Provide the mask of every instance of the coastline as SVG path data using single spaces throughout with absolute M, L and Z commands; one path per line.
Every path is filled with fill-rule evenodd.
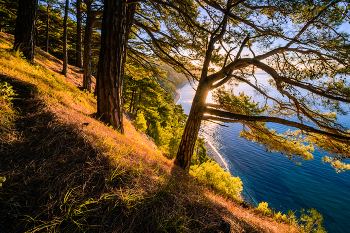
M 226 172 L 230 172 L 230 171 L 229 167 L 227 163 L 222 156 L 216 149 L 212 144 L 207 141 L 206 140 L 205 146 L 207 149 L 207 153 L 209 157 L 213 158 L 213 160 L 219 164 L 221 168 L 223 168 Z
M 189 81 L 186 81 L 180 85 L 176 87 L 176 89 L 174 93 L 174 102 L 176 105 L 179 101 L 181 97 L 181 94 L 180 89 L 185 86 L 188 82 Z
M 174 93 L 174 103 L 177 104 L 181 97 L 180 89 L 176 89 Z

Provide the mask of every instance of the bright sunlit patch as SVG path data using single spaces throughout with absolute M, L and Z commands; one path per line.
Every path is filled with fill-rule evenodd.
M 215 103 L 212 97 L 212 92 L 214 91 L 210 91 L 208 94 L 206 101 L 206 103 Z

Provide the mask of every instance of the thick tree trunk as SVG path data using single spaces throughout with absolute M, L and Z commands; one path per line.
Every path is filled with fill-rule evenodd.
M 45 49 L 48 54 L 49 50 L 49 18 L 50 4 L 48 0 L 47 2 L 47 14 L 46 29 L 46 41 L 45 45 L 46 43 Z
M 32 61 L 34 60 L 35 48 L 35 39 L 37 11 L 38 5 L 38 0 L 19 0 L 18 5 L 17 17 L 16 21 L 15 36 L 14 50 L 18 50 L 22 51 L 27 60 Z
M 123 120 L 123 108 L 122 95 L 124 72 L 126 57 L 128 37 L 131 28 L 135 10 L 135 3 L 127 4 L 127 0 L 119 0 L 117 1 L 105 1 L 102 24 L 101 47 L 99 59 L 98 78 L 97 103 L 97 113 L 102 121 L 111 125 L 122 133 L 124 133 Z
M 82 19 L 81 8 L 82 0 L 77 0 L 76 4 L 77 12 L 76 16 L 77 18 L 77 33 L 76 50 L 76 66 L 80 68 L 82 68 L 82 37 L 81 32 L 82 34 L 81 17 Z
M 89 1 L 85 1 L 87 6 L 87 16 L 85 29 L 84 42 L 84 51 L 83 66 L 84 70 L 83 79 L 83 88 L 91 92 L 91 81 L 92 71 L 91 58 L 92 60 L 91 53 L 91 47 L 92 39 L 93 25 L 95 18 L 95 16 L 92 11 L 91 1 L 87 0 Z
M 192 156 L 194 151 L 195 145 L 198 135 L 199 130 L 201 125 L 201 121 L 204 114 L 205 105 L 207 96 L 209 92 L 209 86 L 206 82 L 200 81 L 193 101 L 188 119 L 186 123 L 185 129 L 181 140 L 174 164 L 181 167 L 187 172 L 189 171 Z
M 63 68 L 62 72 L 66 77 L 67 73 L 67 66 L 68 60 L 67 43 L 67 20 L 68 14 L 69 0 L 66 0 L 65 11 L 63 26 L 64 27 L 63 38 Z

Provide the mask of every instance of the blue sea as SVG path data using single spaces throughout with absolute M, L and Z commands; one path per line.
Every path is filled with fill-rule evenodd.
M 314 159 L 310 161 L 296 160 L 302 164 L 298 165 L 279 153 L 274 153 L 266 152 L 265 148 L 256 143 L 248 141 L 237 136 L 242 129 L 242 124 L 224 124 L 229 127 L 220 126 L 212 123 L 202 123 L 200 136 L 205 138 L 207 142 L 207 147 L 209 156 L 213 157 L 221 166 L 227 170 L 234 176 L 239 176 L 243 182 L 244 187 L 243 192 L 243 196 L 247 201 L 256 206 L 261 202 L 268 202 L 269 206 L 285 214 L 290 210 L 297 212 L 302 209 L 309 209 L 314 208 L 323 215 L 325 229 L 331 233 L 343 233 L 350 232 L 350 171 L 338 173 L 328 164 L 322 163 L 322 157 L 328 154 L 317 150 L 313 152 Z M 193 97 L 195 93 L 196 85 L 188 83 L 180 89 L 181 97 L 178 103 L 182 105 L 186 113 L 189 113 Z M 235 93 L 243 92 L 258 99 L 261 98 L 250 87 L 244 84 L 240 84 L 234 88 Z M 263 73 L 257 73 L 256 78 L 266 84 L 269 77 Z M 280 133 L 288 129 L 286 126 L 275 124 L 268 124 L 273 127 Z M 339 120 L 349 128 L 350 124 L 347 120 L 348 116 L 342 116 Z M 211 102 L 210 94 L 206 102 Z M 348 105 L 346 110 L 350 111 Z M 271 95 L 275 95 L 272 91 Z

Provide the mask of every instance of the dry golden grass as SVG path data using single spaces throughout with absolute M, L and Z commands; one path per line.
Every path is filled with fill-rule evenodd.
M 13 86 L 19 98 L 12 103 L 21 115 L 11 129 L 15 138 L 1 142 L 0 177 L 7 177 L 0 192 L 0 202 L 3 207 L 0 213 L 0 232 L 37 232 L 41 231 L 56 232 L 279 232 L 296 232 L 295 228 L 275 221 L 271 218 L 260 215 L 236 200 L 185 174 L 181 169 L 174 167 L 172 161 L 165 158 L 155 144 L 136 131 L 131 122 L 125 119 L 125 135 L 120 134 L 92 117 L 96 107 L 96 101 L 90 93 L 80 91 L 77 87 L 82 81 L 81 70 L 71 66 L 67 79 L 59 73 L 62 68 L 61 61 L 39 50 L 34 64 L 30 64 L 21 58 L 19 54 L 11 51 L 11 36 L 0 32 L 0 79 L 8 82 Z

